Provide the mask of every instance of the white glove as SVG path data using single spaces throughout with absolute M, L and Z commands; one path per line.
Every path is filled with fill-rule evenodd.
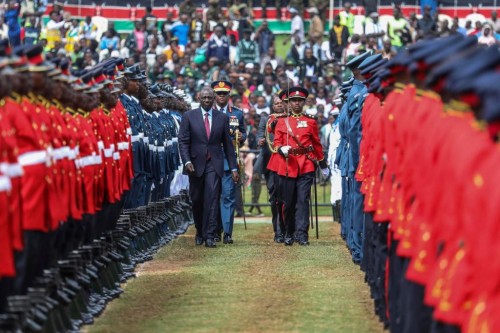
M 288 156 L 288 153 L 291 148 L 291 146 L 282 146 L 280 149 L 281 153 L 286 157 Z
M 330 169 L 328 168 L 324 168 L 326 169 L 321 169 L 321 171 L 324 177 L 327 178 L 330 174 Z

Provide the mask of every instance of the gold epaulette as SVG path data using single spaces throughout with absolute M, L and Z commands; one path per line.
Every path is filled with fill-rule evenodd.
M 404 90 L 406 88 L 406 84 L 399 82 L 395 82 L 394 84 L 394 88 L 398 90 Z
M 22 96 L 16 92 L 11 92 L 11 95 L 13 99 L 14 99 L 17 104 L 18 102 L 18 104 L 22 102 Z

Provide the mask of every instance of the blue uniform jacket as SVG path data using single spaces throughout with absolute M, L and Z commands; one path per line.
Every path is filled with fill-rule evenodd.
M 347 134 L 349 146 L 348 161 L 348 168 L 347 170 L 348 176 L 353 176 L 359 163 L 359 148 L 361 136 L 361 115 L 362 107 L 359 103 L 360 96 L 364 95 L 366 88 L 362 82 L 355 80 L 347 101 L 348 109 L 349 125 Z
M 242 143 L 246 140 L 247 136 L 246 132 L 246 128 L 244 120 L 244 115 L 243 111 L 233 106 L 228 105 L 224 113 L 231 119 L 232 117 L 236 117 L 238 120 L 239 124 L 238 129 L 243 139 Z M 224 154 L 224 171 L 230 171 L 230 170 L 226 156 Z M 231 141 L 235 139 L 235 134 L 231 135 Z

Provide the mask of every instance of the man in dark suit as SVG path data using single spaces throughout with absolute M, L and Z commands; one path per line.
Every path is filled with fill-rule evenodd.
M 190 181 L 190 195 L 193 207 L 193 214 L 197 231 L 195 242 L 200 246 L 204 240 L 207 247 L 216 247 L 215 241 L 221 186 L 221 179 L 224 173 L 224 152 L 231 170 L 233 182 L 238 182 L 239 178 L 233 144 L 229 132 L 229 117 L 221 112 L 213 109 L 214 95 L 211 88 L 207 87 L 200 92 L 200 108 L 189 111 L 184 114 L 180 127 L 178 139 L 181 157 Z

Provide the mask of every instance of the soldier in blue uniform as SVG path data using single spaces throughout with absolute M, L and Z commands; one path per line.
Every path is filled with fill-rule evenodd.
M 359 146 L 361 138 L 361 118 L 362 104 L 360 104 L 360 98 L 367 92 L 367 88 L 363 83 L 364 79 L 358 68 L 361 63 L 371 55 L 369 51 L 354 58 L 346 64 L 352 71 L 354 79 L 353 84 L 346 102 L 347 106 L 347 118 L 348 123 L 347 130 L 347 143 L 348 147 L 347 166 L 347 173 L 349 197 L 350 225 L 349 236 L 351 253 L 353 262 L 357 264 L 361 263 L 363 252 L 363 223 L 364 219 L 363 206 L 363 196 L 360 191 L 361 183 L 356 181 L 354 177 L 359 163 Z
M 124 208 L 135 208 L 143 205 L 140 199 L 144 194 L 146 149 L 145 151 L 143 142 L 144 134 L 144 116 L 139 101 L 136 97 L 139 90 L 138 82 L 143 79 L 139 72 L 133 67 L 124 71 L 123 83 L 124 93 L 119 97 L 127 113 L 132 131 L 131 141 L 132 143 L 133 161 L 134 177 L 131 189 L 125 201 Z
M 234 145 L 242 145 L 246 138 L 246 128 L 245 128 L 243 111 L 231 105 L 228 105 L 229 99 L 229 94 L 232 88 L 232 83 L 225 81 L 213 81 L 211 86 L 216 96 L 214 108 L 226 114 L 229 118 L 230 132 Z M 224 163 L 224 175 L 221 180 L 220 219 L 224 233 L 223 244 L 233 244 L 232 234 L 234 221 L 235 199 L 236 184 L 233 182 L 230 169 L 226 157 Z M 238 142 L 236 142 L 236 136 L 238 136 Z M 220 228 L 218 233 L 220 236 Z
M 335 163 L 341 172 L 342 182 L 341 218 L 341 237 L 346 241 L 348 246 L 350 246 L 348 229 L 350 230 L 350 213 L 347 208 L 349 203 L 349 196 L 347 174 L 347 158 L 348 142 L 347 135 L 348 127 L 347 106 L 346 100 L 353 83 L 354 79 L 349 80 L 344 82 L 341 87 L 341 96 L 343 103 L 339 117 L 339 131 L 341 138 L 335 159 Z

